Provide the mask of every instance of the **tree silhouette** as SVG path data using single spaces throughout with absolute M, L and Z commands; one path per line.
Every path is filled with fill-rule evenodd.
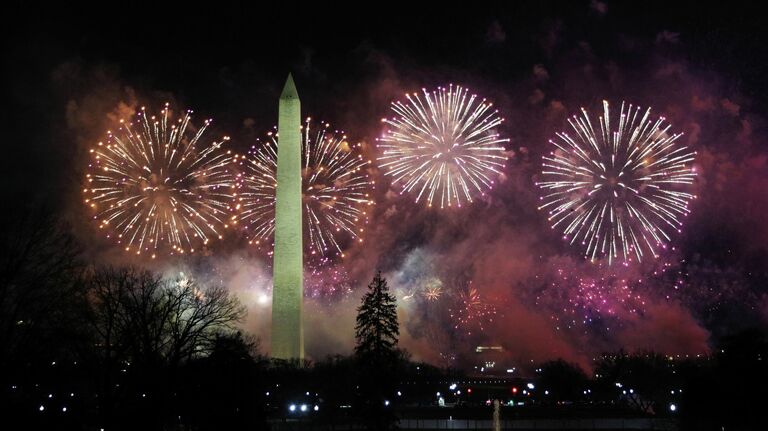
M 570 363 L 562 359 L 555 360 L 546 362 L 541 365 L 538 380 L 538 386 L 544 390 L 548 391 L 549 395 L 546 399 L 550 402 L 555 402 L 568 401 L 572 402 L 579 401 L 582 397 L 582 392 L 586 386 L 588 378 L 578 365 Z
M 630 355 L 622 352 L 612 355 L 603 355 L 596 363 L 595 372 L 599 377 L 597 382 L 606 382 L 601 386 L 609 388 L 618 382 L 622 385 L 622 389 L 615 387 L 611 388 L 615 391 L 621 390 L 623 400 L 629 406 L 648 414 L 664 412 L 669 404 L 671 396 L 669 387 L 679 388 L 681 384 L 680 379 L 674 368 L 674 363 L 665 356 L 657 353 L 640 351 Z
M 99 413 L 105 423 L 148 426 L 147 421 L 161 423 L 171 416 L 168 412 L 179 411 L 178 393 L 180 367 L 192 360 L 211 354 L 221 347 L 223 335 L 235 333 L 235 325 L 245 314 L 245 308 L 222 287 L 204 287 L 189 279 L 167 280 L 151 273 L 130 268 L 105 268 L 96 270 L 86 279 L 92 308 L 91 323 L 97 348 L 93 355 L 96 368 L 100 370 L 98 386 L 100 404 Z M 135 403 L 136 394 L 141 394 L 141 399 L 149 398 L 152 403 Z M 118 405 L 126 406 L 125 402 L 134 402 L 116 412 L 112 407 Z M 140 419 L 143 423 L 131 423 Z
M 70 354 L 73 346 L 81 344 L 79 330 L 81 317 L 86 305 L 81 280 L 83 266 L 80 261 L 79 250 L 66 225 L 61 224 L 49 211 L 40 209 L 17 212 L 11 211 L 0 213 L 0 297 L 0 368 L 5 369 L 11 363 L 33 358 L 46 361 L 68 349 Z
M 376 361 L 380 361 L 395 354 L 399 333 L 399 327 L 397 318 L 395 297 L 390 293 L 386 280 L 381 277 L 380 270 L 368 287 L 369 291 L 363 297 L 362 304 L 358 309 L 355 329 L 357 342 L 355 353 L 359 356 Z
M 356 403 L 356 413 L 368 428 L 378 430 L 390 429 L 396 424 L 396 418 L 392 410 L 392 404 L 396 382 L 399 353 L 397 349 L 399 330 L 395 298 L 390 292 L 386 282 L 379 271 L 371 282 L 359 308 L 355 328 L 357 343 L 355 349 L 359 383 Z
M 0 404 L 3 408 L 5 424 L 25 423 L 28 429 L 66 429 L 64 422 L 49 427 L 48 417 L 26 415 L 40 388 L 64 388 L 80 393 L 88 387 L 86 375 L 77 365 L 78 354 L 91 347 L 84 319 L 88 307 L 81 277 L 84 268 L 79 249 L 67 226 L 52 213 L 42 208 L 10 208 L 0 213 L 0 388 Z M 66 420 L 78 422 L 78 415 L 71 410 Z

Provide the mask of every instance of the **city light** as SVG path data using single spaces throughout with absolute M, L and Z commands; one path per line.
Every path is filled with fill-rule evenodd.
M 262 305 L 265 305 L 269 303 L 270 299 L 270 297 L 266 294 L 260 294 L 258 298 L 258 303 Z
M 296 410 L 296 406 L 293 404 L 292 403 L 289 407 L 289 409 L 292 413 L 293 412 Z

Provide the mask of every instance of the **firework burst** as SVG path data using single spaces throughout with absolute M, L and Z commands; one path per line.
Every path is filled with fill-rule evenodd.
M 680 231 L 682 224 L 681 218 L 690 213 L 688 202 L 696 197 L 690 193 L 696 174 L 692 166 L 696 153 L 677 143 L 682 134 L 671 134 L 664 118 L 650 119 L 650 108 L 643 112 L 640 108 L 622 103 L 619 118 L 611 119 L 608 102 L 603 101 L 603 112 L 595 127 L 587 111 L 582 108 L 582 116 L 574 116 L 568 121 L 574 134 L 558 133 L 557 140 L 549 140 L 555 149 L 550 155 L 543 157 L 542 181 L 537 183 L 544 193 L 540 209 L 547 209 L 553 229 L 560 229 L 571 244 L 580 243 L 585 247 L 585 257 L 592 259 L 607 257 L 610 265 L 616 259 L 626 262 L 635 258 L 639 261 L 647 254 L 658 257 L 658 249 L 667 246 L 672 231 Z
M 645 315 L 648 300 L 645 294 L 648 290 L 642 278 L 633 279 L 624 275 L 611 273 L 605 274 L 595 273 L 591 275 L 572 275 L 574 271 L 558 269 L 556 278 L 542 291 L 536 296 L 536 304 L 550 309 L 554 312 L 550 317 L 555 325 L 555 329 L 566 331 L 580 330 L 584 335 L 589 334 L 596 330 L 609 332 L 615 327 L 621 327 L 627 322 Z
M 407 102 L 393 102 L 391 107 L 395 117 L 382 120 L 388 127 L 379 141 L 378 147 L 382 149 L 382 156 L 378 158 L 381 167 L 394 183 L 400 183 L 404 192 L 415 192 L 417 202 L 424 199 L 430 207 L 436 201 L 442 209 L 447 206 L 461 206 L 464 201 L 471 202 L 474 194 L 483 194 L 492 187 L 507 159 L 503 145 L 509 139 L 501 139 L 496 130 L 503 120 L 487 101 L 468 94 L 468 89 L 452 85 L 447 88 L 441 87 L 431 93 L 424 89 L 421 97 L 418 93 L 406 94 Z
M 325 258 L 317 264 L 309 266 L 305 271 L 304 277 L 305 281 L 304 293 L 306 297 L 331 301 L 348 296 L 352 293 L 352 286 L 347 273 L 341 265 L 329 261 L 330 259 Z
M 454 322 L 454 329 L 458 329 L 462 328 L 469 336 L 476 327 L 480 332 L 484 331 L 486 324 L 492 323 L 494 318 L 497 314 L 497 309 L 493 304 L 484 300 L 478 290 L 473 286 L 470 280 L 466 285 L 455 293 L 458 302 L 456 310 L 450 310 L 450 315 Z
M 96 213 L 93 217 L 108 235 L 128 251 L 138 254 L 147 253 L 154 257 L 162 250 L 181 254 L 198 250 L 208 244 L 211 239 L 221 238 L 223 231 L 226 227 L 235 185 L 230 165 L 232 158 L 230 152 L 220 149 L 229 137 L 206 143 L 203 135 L 212 120 L 206 120 L 201 128 L 197 129 L 191 123 L 191 111 L 187 111 L 183 117 L 173 123 L 167 103 L 159 117 L 147 115 L 144 108 L 139 112 L 135 123 L 121 121 L 121 127 L 114 133 L 108 132 L 107 142 L 101 142 L 90 151 L 92 158 L 86 178 L 85 202 Z
M 428 282 L 424 287 L 422 291 L 422 295 L 427 301 L 432 302 L 436 301 L 441 298 L 443 292 L 443 288 L 442 283 L 439 279 L 433 279 Z
M 327 123 L 321 123 L 316 131 L 309 117 L 303 126 L 302 141 L 302 178 L 304 231 L 309 254 L 321 259 L 336 255 L 344 258 L 343 249 L 352 241 L 362 242 L 363 227 L 367 220 L 367 207 L 374 203 L 369 196 L 375 182 L 369 179 L 366 169 L 370 162 L 363 159 L 359 152 L 361 144 L 351 145 L 343 132 L 333 131 Z M 241 159 L 245 169 L 240 178 L 240 191 L 237 198 L 239 213 L 235 219 L 248 233 L 250 243 L 258 245 L 272 245 L 274 230 L 277 154 L 277 134 L 271 133 L 266 141 L 253 146 L 248 159 Z

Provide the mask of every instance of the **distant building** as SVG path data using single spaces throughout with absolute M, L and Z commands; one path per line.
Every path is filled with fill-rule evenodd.
M 504 346 L 496 345 L 492 345 L 490 346 L 477 346 L 475 349 L 477 360 L 473 371 L 478 374 L 488 375 L 491 374 L 495 375 L 506 374 L 508 370 L 514 370 L 514 367 L 508 367 Z

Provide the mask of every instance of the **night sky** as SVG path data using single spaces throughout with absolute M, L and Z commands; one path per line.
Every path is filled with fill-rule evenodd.
M 493 102 L 505 120 L 499 132 L 510 141 L 506 148 L 510 158 L 496 187 L 486 196 L 463 208 L 429 209 L 403 194 L 377 169 L 369 171 L 376 182 L 374 209 L 363 242 L 332 268 L 345 274 L 352 293 L 307 300 L 307 352 L 314 357 L 351 351 L 355 309 L 361 290 L 379 267 L 398 296 L 403 344 L 415 357 L 442 365 L 465 364 L 477 344 L 504 344 L 511 362 L 521 364 L 560 356 L 587 366 L 594 353 L 618 349 L 651 349 L 670 354 L 704 354 L 718 337 L 746 327 L 768 325 L 768 133 L 766 129 L 768 53 L 763 20 L 755 5 L 592 1 L 510 2 L 415 8 L 414 2 L 371 4 L 338 12 L 329 6 L 266 7 L 258 3 L 187 5 L 125 3 L 46 8 L 6 6 L 3 30 L 2 195 L 5 212 L 43 206 L 57 213 L 70 225 L 87 258 L 98 264 L 134 264 L 175 276 L 180 270 L 202 279 L 227 284 L 251 310 L 244 327 L 268 342 L 269 309 L 260 302 L 271 283 L 268 259 L 232 234 L 201 256 L 187 259 L 169 258 L 150 263 L 128 257 L 102 237 L 82 204 L 81 190 L 90 147 L 141 105 L 158 112 L 166 101 L 178 109 L 195 109 L 195 119 L 214 118 L 212 136 L 229 135 L 232 150 L 243 152 L 277 123 L 277 99 L 288 72 L 293 72 L 305 114 L 343 128 L 373 161 L 378 154 L 375 144 L 391 102 L 408 93 L 451 83 L 462 85 Z M 596 111 L 602 100 L 650 106 L 683 134 L 682 143 L 696 149 L 696 196 L 683 228 L 658 259 L 614 268 L 588 262 L 548 227 L 546 217 L 537 210 L 539 173 L 548 142 L 582 106 Z M 468 326 L 458 325 L 454 316 L 460 291 L 471 284 L 497 314 Z M 412 296 L 427 284 L 437 282 L 444 287 L 444 298 L 433 304 Z M 597 287 L 579 286 L 579 280 L 592 280 Z

